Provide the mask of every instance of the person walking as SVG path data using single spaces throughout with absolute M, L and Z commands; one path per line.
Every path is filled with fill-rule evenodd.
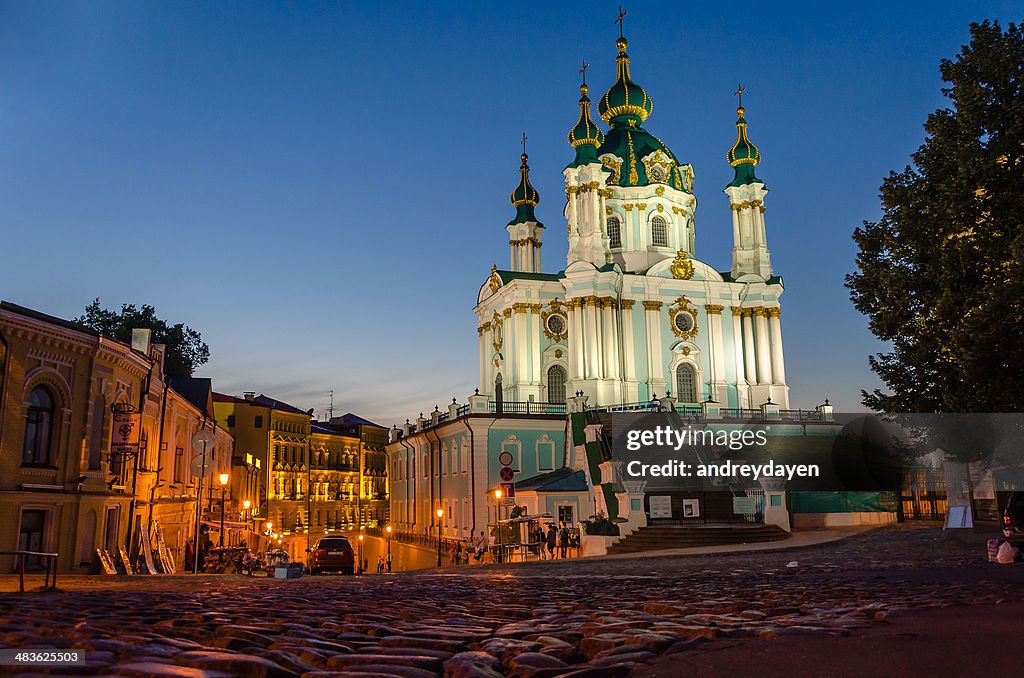
M 488 542 L 486 535 L 484 531 L 480 531 L 480 534 L 475 546 L 475 551 L 474 558 L 478 564 L 481 562 L 483 557 L 487 550 Z
M 558 533 L 558 541 L 560 549 L 560 557 L 563 559 L 567 558 L 567 552 L 570 533 L 564 522 L 560 523 L 560 529 Z
M 555 550 L 557 538 L 557 533 L 554 524 L 550 524 L 546 539 L 546 545 L 548 553 L 548 558 L 553 560 L 555 557 Z
M 384 573 L 385 569 L 385 564 L 383 555 L 378 557 L 377 574 Z

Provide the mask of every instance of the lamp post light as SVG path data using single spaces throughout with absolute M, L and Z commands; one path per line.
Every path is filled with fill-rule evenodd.
M 229 474 L 225 473 L 221 473 L 219 476 L 219 480 L 221 487 L 221 513 L 219 546 L 223 549 L 225 538 L 225 503 L 226 489 L 229 479 Z
M 387 548 L 386 569 L 389 574 L 392 570 L 391 541 L 391 539 L 393 529 L 390 524 L 386 526 L 387 540 Z
M 503 561 L 502 546 L 502 535 L 500 521 L 501 505 L 501 501 L 503 493 L 501 489 L 496 489 L 494 493 L 496 501 L 496 534 L 497 556 L 498 563 Z
M 438 521 L 438 538 L 437 561 L 437 566 L 442 567 L 441 552 L 442 526 L 441 522 L 445 511 L 441 508 L 436 509 L 436 514 Z
M 362 547 L 364 539 L 364 534 L 360 533 L 358 536 L 358 561 L 356 570 L 358 574 L 362 574 L 363 568 Z

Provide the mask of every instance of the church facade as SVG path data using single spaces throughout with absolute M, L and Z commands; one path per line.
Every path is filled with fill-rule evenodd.
M 477 298 L 480 392 L 505 401 L 565 404 L 567 395 L 583 392 L 592 406 L 608 407 L 651 400 L 668 394 L 680 404 L 718 403 L 722 408 L 753 409 L 767 402 L 789 408 L 780 325 L 783 280 L 772 270 L 765 219 L 767 187 L 755 173 L 761 155 L 748 137 L 744 108 L 737 108 L 737 137 L 727 156 L 736 176 L 724 190 L 734 232 L 731 270 L 719 272 L 698 257 L 693 167 L 680 161 L 662 141 L 644 126 L 653 110 L 649 94 L 632 80 L 626 40 L 619 38 L 616 81 L 598 101 L 598 114 L 611 128 L 604 133 L 592 117 L 587 84 L 581 86 L 578 121 L 568 134 L 575 156 L 565 169 L 565 216 L 569 248 L 565 268 L 556 273 L 541 272 L 541 250 L 544 227 L 534 212 L 541 198 L 530 182 L 527 154 L 522 154 L 521 179 L 510 199 L 517 212 L 507 226 L 510 251 L 509 269 L 493 267 Z
M 694 171 L 645 126 L 653 108 L 649 94 L 632 79 L 626 38 L 618 38 L 615 81 L 597 102 L 597 113 L 608 126 L 606 131 L 595 121 L 585 79 L 580 91 L 578 119 L 567 137 L 573 154 L 564 170 L 567 259 L 557 272 L 543 272 L 541 254 L 546 227 L 535 214 L 541 197 L 531 183 L 524 142 L 519 183 L 510 196 L 515 214 L 506 226 L 510 255 L 507 269 L 492 266 L 477 295 L 475 308 L 479 345 L 479 388 L 466 404 L 455 403 L 392 429 L 388 447 L 392 521 L 399 535 L 474 539 L 502 513 L 496 501 L 502 457 L 511 459 L 518 493 L 514 502 L 547 519 L 572 524 L 602 512 L 623 523 L 624 532 L 646 524 L 647 499 L 642 489 L 627 490 L 617 463 L 599 448 L 598 412 L 667 409 L 733 426 L 749 415 L 780 420 L 792 417 L 783 354 L 780 301 L 784 284 L 771 265 L 765 218 L 767 188 L 756 173 L 761 154 L 748 137 L 745 109 L 738 107 L 735 140 L 725 156 L 735 172 L 720 210 L 732 221 L 733 245 L 730 269 L 721 272 L 702 260 L 697 240 Z M 814 416 L 830 414 L 827 402 Z

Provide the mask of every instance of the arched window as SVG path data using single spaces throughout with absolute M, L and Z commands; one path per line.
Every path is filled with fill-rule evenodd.
M 51 450 L 54 408 L 54 400 L 49 390 L 42 386 L 36 386 L 29 395 L 29 406 L 26 418 L 25 434 L 23 452 L 23 464 L 36 465 L 48 465 L 51 461 Z
M 609 240 L 609 247 L 613 249 L 622 248 L 621 233 L 621 225 L 619 219 L 614 216 L 610 216 L 607 221 L 607 232 Z
M 688 363 L 681 363 L 676 370 L 676 398 L 678 402 L 685 403 L 697 403 L 696 372 L 693 365 Z
M 651 221 L 652 245 L 666 247 L 668 246 L 667 229 L 667 223 L 663 216 L 654 216 Z
M 549 368 L 547 375 L 548 403 L 566 403 L 566 384 L 567 376 L 564 368 L 558 365 L 554 365 Z

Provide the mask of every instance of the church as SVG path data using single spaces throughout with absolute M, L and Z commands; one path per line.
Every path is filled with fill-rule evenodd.
M 567 136 L 574 155 L 564 170 L 568 253 L 563 270 L 545 274 L 540 263 L 544 226 L 535 213 L 541 198 L 530 182 L 527 154 L 523 153 L 519 183 L 510 196 L 516 213 L 507 226 L 510 253 L 508 270 L 493 267 L 477 298 L 481 393 L 512 402 L 565 403 L 567 394 L 586 393 L 591 406 L 605 407 L 647 401 L 668 394 L 681 404 L 719 403 L 724 408 L 753 409 L 766 402 L 789 408 L 782 344 L 780 299 L 784 283 L 772 268 L 765 219 L 767 187 L 755 173 L 761 154 L 748 137 L 744 107 L 737 108 L 736 139 L 726 156 L 736 175 L 725 190 L 734 235 L 730 270 L 721 272 L 701 260 L 696 237 L 697 215 L 693 168 L 675 155 L 646 125 L 653 110 L 651 95 L 632 79 L 627 39 L 618 38 L 615 81 L 598 100 L 597 113 L 609 127 L 606 133 L 593 118 L 587 83 L 580 86 L 579 117 Z
M 614 520 L 622 537 L 648 525 L 651 518 L 688 522 L 702 501 L 669 489 L 660 493 L 627 480 L 607 443 L 608 413 L 661 410 L 724 427 L 741 426 L 744 418 L 772 420 L 773 435 L 807 435 L 810 428 L 834 429 L 828 402 L 811 411 L 791 410 L 783 354 L 780 301 L 784 284 L 772 267 L 765 220 L 767 188 L 756 172 L 761 155 L 749 137 L 746 112 L 739 99 L 735 141 L 723 140 L 724 155 L 735 172 L 719 209 L 729 211 L 733 236 L 731 268 L 721 272 L 702 260 L 697 241 L 694 171 L 647 127 L 653 108 L 651 95 L 633 79 L 627 41 L 620 33 L 616 46 L 614 81 L 598 99 L 596 113 L 608 129 L 595 120 L 584 64 L 578 114 L 568 133 L 564 215 L 569 254 L 555 273 L 543 271 L 541 252 L 546 228 L 536 213 L 541 197 L 532 184 L 524 140 L 519 182 L 509 197 L 515 212 L 508 224 L 509 267 L 492 266 L 477 295 L 475 309 L 479 342 L 479 387 L 466 404 L 454 402 L 392 429 L 388 446 L 392 523 L 399 536 L 475 540 L 517 505 L 536 520 L 576 525 L 601 513 Z M 734 506 L 727 492 L 714 492 L 725 522 L 744 520 L 788 531 L 790 522 L 783 493 L 764 491 Z

